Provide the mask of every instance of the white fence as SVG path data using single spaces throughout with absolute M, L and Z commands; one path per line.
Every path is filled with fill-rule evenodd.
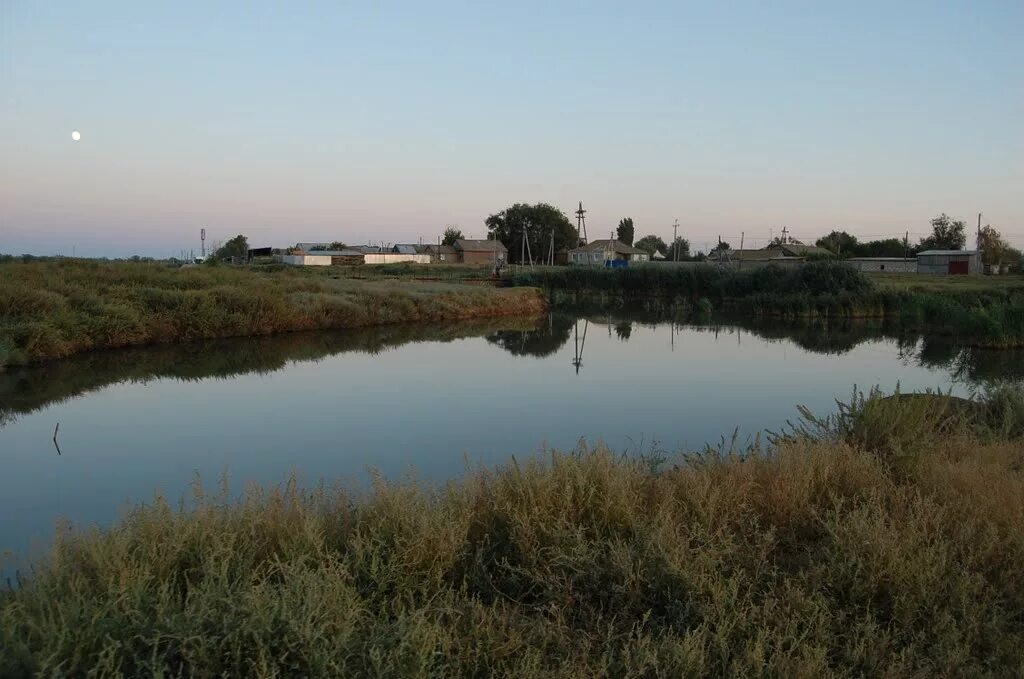
M 431 264 L 431 256 L 424 254 L 407 254 L 383 253 L 381 254 L 367 254 L 363 257 L 366 265 L 375 264 L 416 263 L 421 264 Z

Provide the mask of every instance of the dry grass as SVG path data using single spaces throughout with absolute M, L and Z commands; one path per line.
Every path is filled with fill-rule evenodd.
M 666 468 L 655 460 L 619 458 L 603 449 L 540 457 L 491 471 L 476 470 L 460 483 L 441 488 L 379 482 L 368 497 L 329 488 L 304 493 L 293 483 L 271 491 L 251 489 L 240 503 L 199 489 L 184 512 L 159 499 L 107 532 L 64 536 L 29 581 L 0 600 L 0 676 L 578 676 L 1020 676 L 1024 662 L 1024 444 L 988 428 L 988 414 L 913 448 L 853 447 L 842 425 L 827 426 L 817 437 L 791 436 L 769 453 L 728 454 L 709 450 Z M 880 414 L 880 410 L 918 407 L 929 399 L 872 402 L 874 422 L 929 422 L 929 417 Z M 1007 407 L 985 404 L 976 414 Z
M 332 279 L 289 271 L 260 272 L 226 267 L 171 269 L 157 264 L 93 262 L 78 260 L 0 264 L 0 366 L 62 357 L 89 350 L 214 338 L 271 334 L 289 331 L 352 327 L 405 322 L 450 320 L 508 315 L 536 315 L 546 310 L 546 303 L 537 291 L 498 290 L 491 288 L 438 283 L 364 282 Z

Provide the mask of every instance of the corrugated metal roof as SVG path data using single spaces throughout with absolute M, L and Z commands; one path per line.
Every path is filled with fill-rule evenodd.
M 415 245 L 407 244 L 395 244 L 392 249 L 394 253 L 401 254 L 418 254 L 418 251 Z
M 305 250 L 305 255 L 322 256 L 339 256 L 362 257 L 364 253 L 353 249 L 347 249 L 343 250 Z
M 926 255 L 932 256 L 933 255 L 957 255 L 961 256 L 966 255 L 975 255 L 979 253 L 977 251 L 961 250 L 928 250 L 917 253 L 917 256 Z

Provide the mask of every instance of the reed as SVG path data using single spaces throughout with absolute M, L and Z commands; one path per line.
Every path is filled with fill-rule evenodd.
M 0 366 L 64 357 L 89 350 L 228 337 L 266 335 L 292 331 L 343 328 L 408 322 L 441 321 L 511 315 L 526 316 L 544 313 L 547 303 L 537 291 L 431 283 L 340 280 L 288 270 L 267 272 L 222 266 L 172 269 L 158 264 L 58 260 L 0 263 Z
M 902 284 L 882 284 L 839 262 L 812 262 L 793 270 L 770 266 L 748 271 L 739 271 L 710 265 L 689 267 L 644 266 L 622 269 L 575 267 L 540 269 L 513 277 L 513 284 L 545 288 L 554 305 L 577 305 L 597 302 L 610 307 L 641 307 L 647 309 L 678 309 L 685 315 L 707 314 L 709 308 L 755 317 L 769 317 L 793 320 L 886 318 L 897 320 L 902 330 L 946 335 L 965 345 L 1004 348 L 1024 346 L 1024 286 L 1002 279 L 987 286 L 974 280 L 969 284 L 932 284 L 926 281 L 911 285 L 901 278 Z
M 1011 389 L 963 407 L 940 395 L 894 398 L 871 392 L 857 397 L 837 419 L 810 417 L 766 450 L 711 450 L 670 460 L 620 457 L 605 449 L 551 453 L 493 469 L 472 469 L 462 481 L 441 487 L 377 480 L 372 492 L 360 494 L 323 486 L 306 492 L 293 480 L 276 489 L 250 488 L 239 501 L 225 488 L 210 492 L 197 482 L 192 498 L 180 508 L 159 497 L 110 529 L 60 533 L 51 556 L 0 600 L 0 676 L 722 676 L 1011 676 L 1024 668 L 1024 504 L 1024 398 Z M 895 424 L 912 429 L 896 449 L 882 430 Z

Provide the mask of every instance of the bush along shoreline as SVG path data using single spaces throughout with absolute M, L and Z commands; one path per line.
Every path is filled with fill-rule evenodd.
M 93 262 L 85 260 L 61 260 L 40 262 L 0 264 L 0 367 L 63 357 L 92 350 L 231 337 L 266 335 L 293 331 L 349 328 L 401 323 L 446 321 L 506 316 L 539 316 L 547 311 L 547 299 L 538 291 L 434 283 L 366 282 L 307 275 L 300 271 L 263 272 L 226 266 L 173 269 L 158 264 Z
M 995 348 L 1024 347 L 1024 287 L 952 290 L 898 289 L 878 286 L 864 274 L 842 263 L 812 262 L 793 270 L 771 266 L 739 272 L 712 265 L 680 268 L 645 266 L 621 269 L 570 267 L 521 273 L 512 279 L 512 285 L 538 287 L 547 291 L 553 307 L 599 303 L 610 307 L 627 306 L 666 310 L 685 315 L 706 315 L 714 310 L 751 316 L 796 320 L 815 319 L 895 319 L 904 330 L 946 335 L 965 345 Z
M 60 533 L 51 553 L 0 598 L 0 676 L 902 676 L 1010 676 L 1024 668 L 1024 503 L 1024 392 L 1004 387 L 974 402 L 939 394 L 905 395 L 858 394 L 829 418 L 803 411 L 800 421 L 747 450 L 723 447 L 671 458 L 657 451 L 631 458 L 602 449 L 546 454 L 491 469 L 471 469 L 463 480 L 439 487 L 377 481 L 372 492 L 351 494 L 324 486 L 305 492 L 294 481 L 273 490 L 250 489 L 240 501 L 225 489 L 208 494 L 199 484 L 185 507 L 158 497 L 109 529 Z

